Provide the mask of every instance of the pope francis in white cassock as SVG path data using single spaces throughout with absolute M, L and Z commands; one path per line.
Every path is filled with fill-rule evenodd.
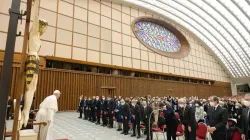
M 36 122 L 45 122 L 48 124 L 45 126 L 41 126 L 40 133 L 40 140 L 53 140 L 52 131 L 53 122 L 53 118 L 55 114 L 58 110 L 58 105 L 57 100 L 60 96 L 60 94 L 61 94 L 59 90 L 55 90 L 53 94 L 53 95 L 46 97 L 42 103 L 40 104 L 38 114 L 37 112 L 36 118 Z M 38 132 L 39 127 L 35 127 L 35 131 Z

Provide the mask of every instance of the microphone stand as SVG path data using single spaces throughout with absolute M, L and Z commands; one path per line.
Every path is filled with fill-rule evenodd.
M 149 139 L 151 135 L 150 132 L 150 123 L 152 114 L 157 111 L 162 110 L 160 109 L 156 109 L 158 110 L 153 110 L 150 115 L 149 118 L 149 122 L 148 127 Z

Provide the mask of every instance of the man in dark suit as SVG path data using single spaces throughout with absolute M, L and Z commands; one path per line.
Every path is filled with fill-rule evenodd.
M 197 125 L 195 117 L 195 108 L 194 108 L 191 106 L 187 105 L 186 99 L 182 98 L 178 101 L 180 107 L 179 111 L 181 123 L 182 123 L 185 131 L 185 139 L 188 140 L 196 140 L 196 135 Z
M 97 125 L 100 124 L 100 120 L 101 108 L 101 99 L 100 101 L 99 96 L 96 96 L 96 109 L 97 121 L 96 125 L 97 123 Z
M 6 119 L 9 120 L 11 109 L 13 102 L 10 98 L 10 96 L 8 96 L 8 101 L 7 110 Z
M 84 115 L 84 119 L 87 120 L 88 116 L 87 118 L 87 106 L 88 102 L 87 101 L 87 97 L 85 95 L 83 102 Z
M 132 115 L 133 131 L 133 135 L 132 133 L 131 137 L 136 136 L 135 133 L 135 128 L 137 128 L 137 138 L 140 138 L 141 137 L 140 124 L 140 123 L 142 119 L 143 114 L 142 111 L 143 113 L 142 109 L 144 109 L 141 104 L 140 101 L 133 100 L 132 103 L 132 109 L 131 111 Z
M 147 136 L 146 140 L 153 140 L 152 126 L 154 121 L 155 121 L 154 113 L 152 113 L 153 111 L 153 109 L 151 105 L 153 105 L 149 102 L 150 101 L 146 102 L 147 105 L 145 106 L 145 101 L 143 101 L 144 107 L 144 113 L 145 125 Z
M 128 125 L 130 112 L 130 108 L 128 102 L 128 100 L 124 101 L 125 100 L 121 100 L 122 109 L 122 113 L 123 127 L 123 132 L 120 134 L 128 135 L 128 131 L 129 127 Z
M 132 99 L 131 106 L 130 110 L 132 117 L 131 123 L 132 121 L 133 134 L 130 136 L 132 137 L 136 136 L 135 132 L 136 124 L 135 118 L 136 112 L 135 105 L 136 107 L 136 102 L 137 101 L 133 100 Z
M 242 123 L 241 127 L 242 125 L 241 132 L 242 136 L 241 136 L 243 140 L 249 140 L 250 138 L 250 128 L 249 130 L 250 124 L 249 125 L 250 121 L 250 113 L 249 115 L 250 108 L 249 110 L 250 104 L 250 93 L 248 94 L 246 94 L 244 98 L 244 105 L 247 107 L 243 109 L 242 112 Z
M 165 105 L 162 103 L 159 104 L 159 106 L 163 111 L 166 125 L 167 129 L 167 140 L 171 140 L 171 136 L 172 138 L 172 140 L 176 140 L 176 136 L 177 128 L 179 124 L 179 122 L 171 105 L 169 102 L 166 102 Z
M 115 107 L 115 103 L 114 100 L 109 97 L 108 98 L 108 109 L 109 123 L 109 128 L 113 128 L 113 119 Z
M 80 96 L 79 106 L 78 111 L 80 112 L 80 116 L 77 118 L 82 118 L 83 109 L 83 105 L 84 101 L 82 98 L 82 96 Z
M 103 124 L 102 125 L 103 127 L 107 126 L 107 122 L 108 112 L 108 102 L 105 98 L 105 96 L 102 96 L 102 103 L 103 101 L 102 110 L 102 120 Z
M 228 119 L 228 110 L 224 108 L 219 105 L 219 101 L 218 97 L 214 96 L 213 95 L 210 99 L 210 105 L 212 108 L 211 110 L 211 108 L 207 111 L 211 111 L 211 113 L 208 113 L 208 132 L 210 132 L 213 140 L 225 140 L 226 138 L 226 127 Z
M 79 98 L 78 104 L 78 108 L 77 112 L 80 112 L 81 108 L 81 103 L 83 95 L 82 94 Z
M 96 103 L 96 99 L 94 95 L 91 102 L 91 116 L 92 120 L 90 121 L 95 122 L 96 122 L 96 116 L 95 111 Z
M 87 112 L 88 120 L 91 121 L 92 121 L 91 108 L 91 106 L 92 100 L 90 96 L 87 101 Z

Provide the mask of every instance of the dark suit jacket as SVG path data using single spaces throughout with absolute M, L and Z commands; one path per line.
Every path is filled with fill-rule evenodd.
M 83 98 L 80 102 L 80 104 L 81 110 L 84 106 L 84 100 Z
M 215 112 L 213 108 L 209 108 L 208 119 L 208 123 L 210 127 L 215 127 L 217 132 L 224 133 L 226 133 L 226 127 L 228 119 L 228 111 L 229 110 L 225 109 L 219 105 L 216 109 Z
M 88 104 L 87 100 L 83 99 L 82 102 L 84 109 L 88 108 L 87 107 L 87 103 Z
M 95 110 L 96 105 L 96 101 L 97 100 L 93 99 L 91 101 L 91 110 Z
M 141 111 L 142 107 L 140 105 L 136 104 L 135 107 L 135 118 L 139 120 L 140 121 L 142 117 L 143 113 L 142 115 L 142 109 Z
M 177 118 L 175 114 L 173 109 L 170 107 L 168 108 L 166 109 L 168 110 L 164 110 L 164 114 L 165 122 L 168 128 L 169 125 L 170 126 L 178 126 L 179 123 Z
M 242 111 L 242 126 L 241 133 L 245 135 L 247 140 L 248 138 L 249 140 L 249 108 L 244 108 Z
M 108 110 L 108 101 L 107 100 L 103 100 L 102 110 L 103 112 L 107 112 Z
M 130 113 L 130 108 L 128 103 L 125 103 L 122 107 L 122 115 L 125 119 L 126 116 L 128 121 Z
M 186 105 L 185 111 L 184 108 L 179 109 L 180 119 L 182 124 L 187 125 L 191 127 L 191 129 L 196 131 L 197 127 L 197 125 L 195 117 L 195 108 L 188 105 Z
M 101 110 L 101 102 L 102 101 L 98 100 L 96 102 L 96 110 L 99 111 Z
M 152 113 L 153 109 L 150 105 L 147 105 L 144 111 L 144 114 L 147 122 L 149 122 L 150 115 L 151 115 L 150 124 L 152 124 L 155 120 L 154 113 Z
M 108 107 L 107 105 L 109 112 L 116 110 L 115 109 L 115 103 L 113 99 L 110 99 L 108 102 Z

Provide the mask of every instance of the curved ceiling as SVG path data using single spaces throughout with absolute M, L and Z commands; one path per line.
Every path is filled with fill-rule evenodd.
M 161 15 L 176 22 L 186 29 L 195 35 L 208 46 L 221 61 L 230 73 L 232 77 L 237 78 L 250 76 L 250 0 L 119 0 L 120 2 L 124 2 L 138 6 L 144 8 Z

